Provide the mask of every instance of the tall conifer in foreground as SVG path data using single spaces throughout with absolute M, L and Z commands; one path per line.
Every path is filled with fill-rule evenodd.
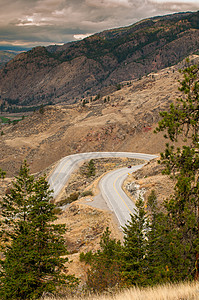
M 156 131 L 161 131 L 166 130 L 167 134 L 165 136 L 175 143 L 181 137 L 186 144 L 181 148 L 176 148 L 167 144 L 165 152 L 161 154 L 161 163 L 165 165 L 165 169 L 164 173 L 172 176 L 175 185 L 173 196 L 169 198 L 165 204 L 168 223 L 170 224 L 170 230 L 173 234 L 173 240 L 170 244 L 171 257 L 173 257 L 171 268 L 174 272 L 171 272 L 171 280 L 180 280 L 192 278 L 198 278 L 199 240 L 199 66 L 193 65 L 185 68 L 182 72 L 184 76 L 179 89 L 183 94 L 181 98 L 179 98 L 175 104 L 171 104 L 169 112 L 161 112 L 162 119 Z
M 80 261 L 84 261 L 91 266 L 90 267 L 87 272 L 87 281 L 86 286 L 90 291 L 95 292 L 101 292 L 107 290 L 116 286 L 118 287 L 122 285 L 122 279 L 120 259 L 121 249 L 121 245 L 120 241 L 116 241 L 116 239 L 112 239 L 110 236 L 111 233 L 107 227 L 102 236 L 100 242 L 100 249 L 94 253 L 90 251 L 86 253 L 80 253 Z
M 76 280 L 73 276 L 67 276 L 62 272 L 66 271 L 64 264 L 68 259 L 60 257 L 67 254 L 66 246 L 62 236 L 66 229 L 64 225 L 56 225 L 52 223 L 57 219 L 53 210 L 55 206 L 52 203 L 48 184 L 44 176 L 35 181 L 33 176 L 29 175 L 29 170 L 26 162 L 20 169 L 19 175 L 17 176 L 9 193 L 3 199 L 1 203 L 1 213 L 3 220 L 1 227 L 1 236 L 4 246 L 4 258 L 0 262 L 1 266 L 0 277 L 0 299 L 37 299 L 41 297 L 44 292 L 56 293 L 57 289 L 71 284 L 75 284 Z
M 149 195 L 147 203 L 147 207 L 149 219 L 149 225 L 147 233 L 147 238 L 148 242 L 146 259 L 147 261 L 147 283 L 150 285 L 164 283 L 171 280 L 171 272 L 174 268 L 173 260 L 176 260 L 171 250 L 171 246 L 174 242 L 174 238 L 172 230 L 172 225 L 168 219 L 167 215 L 164 208 L 162 204 L 157 202 L 157 198 L 153 189 L 150 195 Z
M 124 281 L 127 285 L 144 285 L 144 281 L 146 284 L 146 256 L 147 244 L 148 244 L 147 240 L 148 222 L 148 218 L 145 211 L 143 198 L 139 197 L 139 198 L 136 202 L 136 207 L 135 211 L 131 215 L 131 219 L 127 223 L 123 229 L 124 235 L 124 244 L 122 250 L 122 256 L 123 266 L 122 270 Z

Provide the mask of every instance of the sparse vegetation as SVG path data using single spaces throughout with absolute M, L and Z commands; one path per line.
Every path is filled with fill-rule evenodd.
M 62 213 L 63 212 L 61 208 L 60 207 L 56 207 L 53 209 L 53 213 L 56 215 L 58 215 Z
M 75 192 L 71 194 L 69 194 L 71 195 L 66 198 L 58 202 L 57 201 L 57 206 L 61 207 L 62 206 L 69 204 L 77 200 L 79 196 L 79 192 Z
M 81 171 L 82 175 L 83 175 L 89 178 L 90 177 L 95 176 L 95 170 L 96 172 L 95 168 L 95 164 L 93 159 L 92 159 L 85 165 L 87 166 L 83 166 L 81 169 Z
M 95 176 L 95 165 L 93 159 L 91 159 L 88 164 L 88 170 L 87 175 L 88 177 Z
M 119 82 L 116 86 L 117 90 L 119 90 L 123 87 L 122 86 Z
M 10 119 L 2 116 L 0 116 L 1 122 L 4 123 L 10 123 Z
M 89 196 L 93 196 L 93 192 L 89 190 L 85 191 L 80 195 L 83 197 Z
M 0 178 L 4 179 L 5 178 L 6 172 L 4 171 L 0 168 Z
M 13 125 L 18 124 L 16 123 L 24 119 L 25 118 L 24 116 L 20 117 L 22 116 L 17 116 L 17 119 L 16 116 L 11 118 L 12 117 L 8 117 L 0 116 L 0 119 L 2 123 L 6 124 L 10 124 L 12 123 Z
M 42 104 L 39 109 L 39 113 L 42 114 L 44 114 L 44 110 L 45 112 L 44 107 Z
M 94 101 L 95 101 L 99 100 L 101 96 L 99 92 L 93 100 Z
M 80 99 L 85 94 L 93 96 L 103 88 L 111 84 L 113 88 L 118 82 L 118 80 L 125 81 L 141 77 L 153 71 L 157 71 L 160 66 L 167 67 L 177 63 L 192 53 L 198 51 L 198 12 L 190 13 L 184 14 L 175 14 L 169 17 L 165 16 L 154 19 L 147 19 L 127 27 L 110 30 L 96 34 L 81 41 L 66 46 L 53 48 L 37 47 L 25 53 L 19 58 L 10 62 L 2 69 L 0 87 L 9 86 L 5 94 L 3 100 L 8 99 L 10 110 L 16 111 L 22 108 L 18 105 L 40 105 L 49 101 L 57 103 L 58 99 L 66 103 L 76 98 Z M 68 71 L 64 75 L 64 80 L 57 81 L 55 77 L 60 78 L 63 63 L 76 75 L 73 77 L 68 76 Z M 43 78 L 46 78 L 42 88 L 39 84 Z M 82 62 L 84 59 L 83 72 L 79 72 Z M 70 64 L 78 58 L 79 64 Z M 52 82 L 56 82 L 56 86 L 52 85 Z M 133 68 L 128 67 L 133 64 Z M 22 89 L 25 84 L 26 89 Z M 189 43 L 186 42 L 188 37 Z M 92 60 L 92 67 L 90 63 Z

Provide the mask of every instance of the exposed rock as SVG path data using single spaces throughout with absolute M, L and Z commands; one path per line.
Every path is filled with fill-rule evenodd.
M 117 84 L 123 81 L 129 81 L 140 78 L 145 75 L 175 64 L 191 54 L 196 53 L 199 48 L 199 31 L 198 26 L 199 12 L 192 13 L 184 13 L 148 19 L 142 21 L 128 27 L 105 31 L 101 33 L 91 36 L 81 41 L 58 47 L 37 47 L 25 53 L 21 53 L 6 65 L 0 72 L 0 98 L 10 104 L 35 105 L 39 105 L 50 102 L 57 103 L 75 103 L 82 98 L 93 96 L 100 92 L 102 97 L 117 89 Z M 155 81 L 155 74 L 151 79 Z
M 144 188 L 140 188 L 140 185 L 134 182 L 130 182 L 132 183 L 127 183 L 125 187 L 128 192 L 131 192 L 129 193 L 133 196 L 134 200 L 138 200 L 140 196 L 142 199 L 144 195 L 146 191 L 146 189 Z

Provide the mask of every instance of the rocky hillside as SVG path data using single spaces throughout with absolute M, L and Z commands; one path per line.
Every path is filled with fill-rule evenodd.
M 4 66 L 5 64 L 16 56 L 16 52 L 8 51 L 1 51 L 0 49 L 0 68 Z
M 183 13 L 166 16 L 147 19 L 128 27 L 105 31 L 101 33 L 91 36 L 81 41 L 69 43 L 63 46 L 38 47 L 17 56 L 4 67 L 0 72 L 0 101 L 8 106 L 19 106 L 41 105 L 41 103 L 74 103 L 83 97 L 90 97 L 97 93 L 106 94 L 118 88 L 118 84 L 122 81 L 135 79 L 147 74 L 175 64 L 192 53 L 196 53 L 199 49 L 199 12 L 193 13 Z
M 64 156 L 75 153 L 91 151 L 123 151 L 142 152 L 155 154 L 163 150 L 165 146 L 165 140 L 162 133 L 155 135 L 153 131 L 159 119 L 159 112 L 168 108 L 171 101 L 175 100 L 180 93 L 178 90 L 179 85 L 178 81 L 182 75 L 177 70 L 185 65 L 183 61 L 182 63 L 176 66 L 167 68 L 157 73 L 152 73 L 144 77 L 140 80 L 133 80 L 122 83 L 120 89 L 100 98 L 95 101 L 87 103 L 88 98 L 83 102 L 69 106 L 58 105 L 45 107 L 43 111 L 37 111 L 26 117 L 17 123 L 7 124 L 1 124 L 0 149 L 0 167 L 6 171 L 9 176 L 15 175 L 24 159 L 30 164 L 32 172 L 38 172 L 55 163 Z M 199 62 L 199 56 L 193 56 L 190 60 L 194 63 Z

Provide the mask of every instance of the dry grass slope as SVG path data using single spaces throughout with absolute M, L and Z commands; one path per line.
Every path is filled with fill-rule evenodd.
M 153 288 L 151 287 L 139 289 L 140 288 L 131 288 L 114 295 L 102 295 L 96 296 L 92 295 L 85 297 L 66 298 L 64 299 L 73 300 L 111 300 L 165 300 L 199 300 L 199 282 L 194 282 L 192 283 L 187 283 L 173 284 L 161 285 Z M 44 300 L 49 300 L 53 298 L 44 298 Z M 60 298 L 54 298 L 58 300 Z

